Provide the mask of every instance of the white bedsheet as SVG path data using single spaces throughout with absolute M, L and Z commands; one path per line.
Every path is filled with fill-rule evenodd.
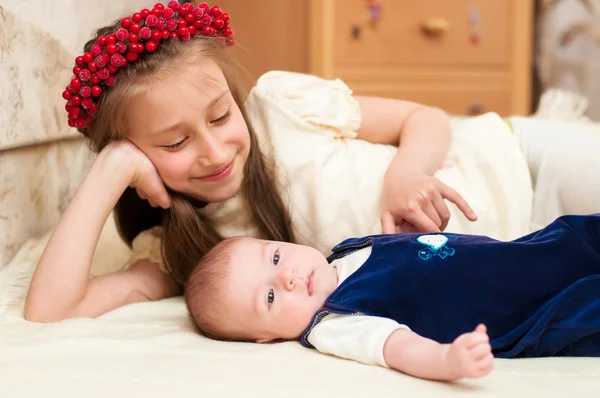
M 371 395 L 386 397 L 438 397 L 469 396 L 500 397 L 600 397 L 600 359 L 576 359 L 496 360 L 494 373 L 484 379 L 445 383 L 422 381 L 387 369 L 364 365 L 320 354 L 302 347 L 296 342 L 267 345 L 216 342 L 197 335 L 191 327 L 181 298 L 131 305 L 114 311 L 94 320 L 80 319 L 45 325 L 26 322 L 22 315 L 23 299 L 31 273 L 48 237 L 28 242 L 8 266 L 0 270 L 0 397 L 157 397 L 186 396 L 221 397 L 364 397 Z M 93 273 L 100 273 L 120 267 L 128 256 L 128 249 L 118 240 L 110 219 L 95 256 Z

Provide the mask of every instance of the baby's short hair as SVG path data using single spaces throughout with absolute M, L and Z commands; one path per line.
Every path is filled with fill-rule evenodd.
M 201 333 L 211 338 L 219 340 L 239 340 L 229 331 L 224 329 L 224 325 L 229 324 L 225 318 L 229 315 L 225 310 L 224 283 L 227 277 L 235 246 L 243 241 L 244 237 L 236 237 L 221 241 L 210 250 L 198 263 L 192 271 L 185 287 L 184 297 L 191 320 Z

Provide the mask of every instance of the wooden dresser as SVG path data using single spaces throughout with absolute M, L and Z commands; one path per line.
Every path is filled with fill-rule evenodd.
M 370 0 L 220 0 L 218 4 L 230 14 L 238 45 L 234 49 L 254 80 L 269 70 L 276 69 L 310 73 L 329 78 L 341 77 L 358 94 L 386 96 L 412 100 L 440 107 L 453 114 L 464 115 L 493 111 L 503 114 L 529 114 L 531 110 L 533 11 L 534 0 L 380 0 L 381 8 L 377 21 L 371 26 L 369 15 Z M 353 27 L 356 23 L 362 26 L 357 39 L 353 35 Z
M 533 0 L 380 0 L 381 11 L 371 10 L 375 18 L 371 18 L 369 6 L 378 3 L 366 0 L 311 0 L 309 12 L 309 72 L 328 78 L 339 77 L 349 84 L 356 94 L 385 96 L 412 100 L 440 107 L 453 114 L 471 115 L 492 110 L 501 114 L 529 114 L 531 110 Z

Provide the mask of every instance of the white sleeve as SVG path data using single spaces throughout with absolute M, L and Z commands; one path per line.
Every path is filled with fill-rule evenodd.
M 409 329 L 408 327 L 388 318 L 362 315 L 345 315 L 329 314 L 312 330 L 308 337 L 308 342 L 314 346 L 320 352 L 371 365 L 379 365 L 388 368 L 383 352 L 385 343 L 392 332 L 400 328 Z
M 132 240 L 132 248 L 133 254 L 129 259 L 125 268 L 127 268 L 135 262 L 141 259 L 147 259 L 154 263 L 158 264 L 160 268 L 163 272 L 168 273 L 162 258 L 161 245 L 162 227 L 158 226 L 141 232 Z

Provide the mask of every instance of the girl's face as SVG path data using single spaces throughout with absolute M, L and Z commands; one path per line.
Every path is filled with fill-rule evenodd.
M 241 112 L 230 92 L 225 77 L 216 63 L 208 60 L 200 64 L 187 65 L 164 74 L 153 83 L 149 89 L 125 106 L 124 119 L 126 135 L 152 162 L 166 186 L 189 197 L 208 202 L 222 202 L 234 196 L 240 189 L 244 168 L 250 149 L 249 131 Z

